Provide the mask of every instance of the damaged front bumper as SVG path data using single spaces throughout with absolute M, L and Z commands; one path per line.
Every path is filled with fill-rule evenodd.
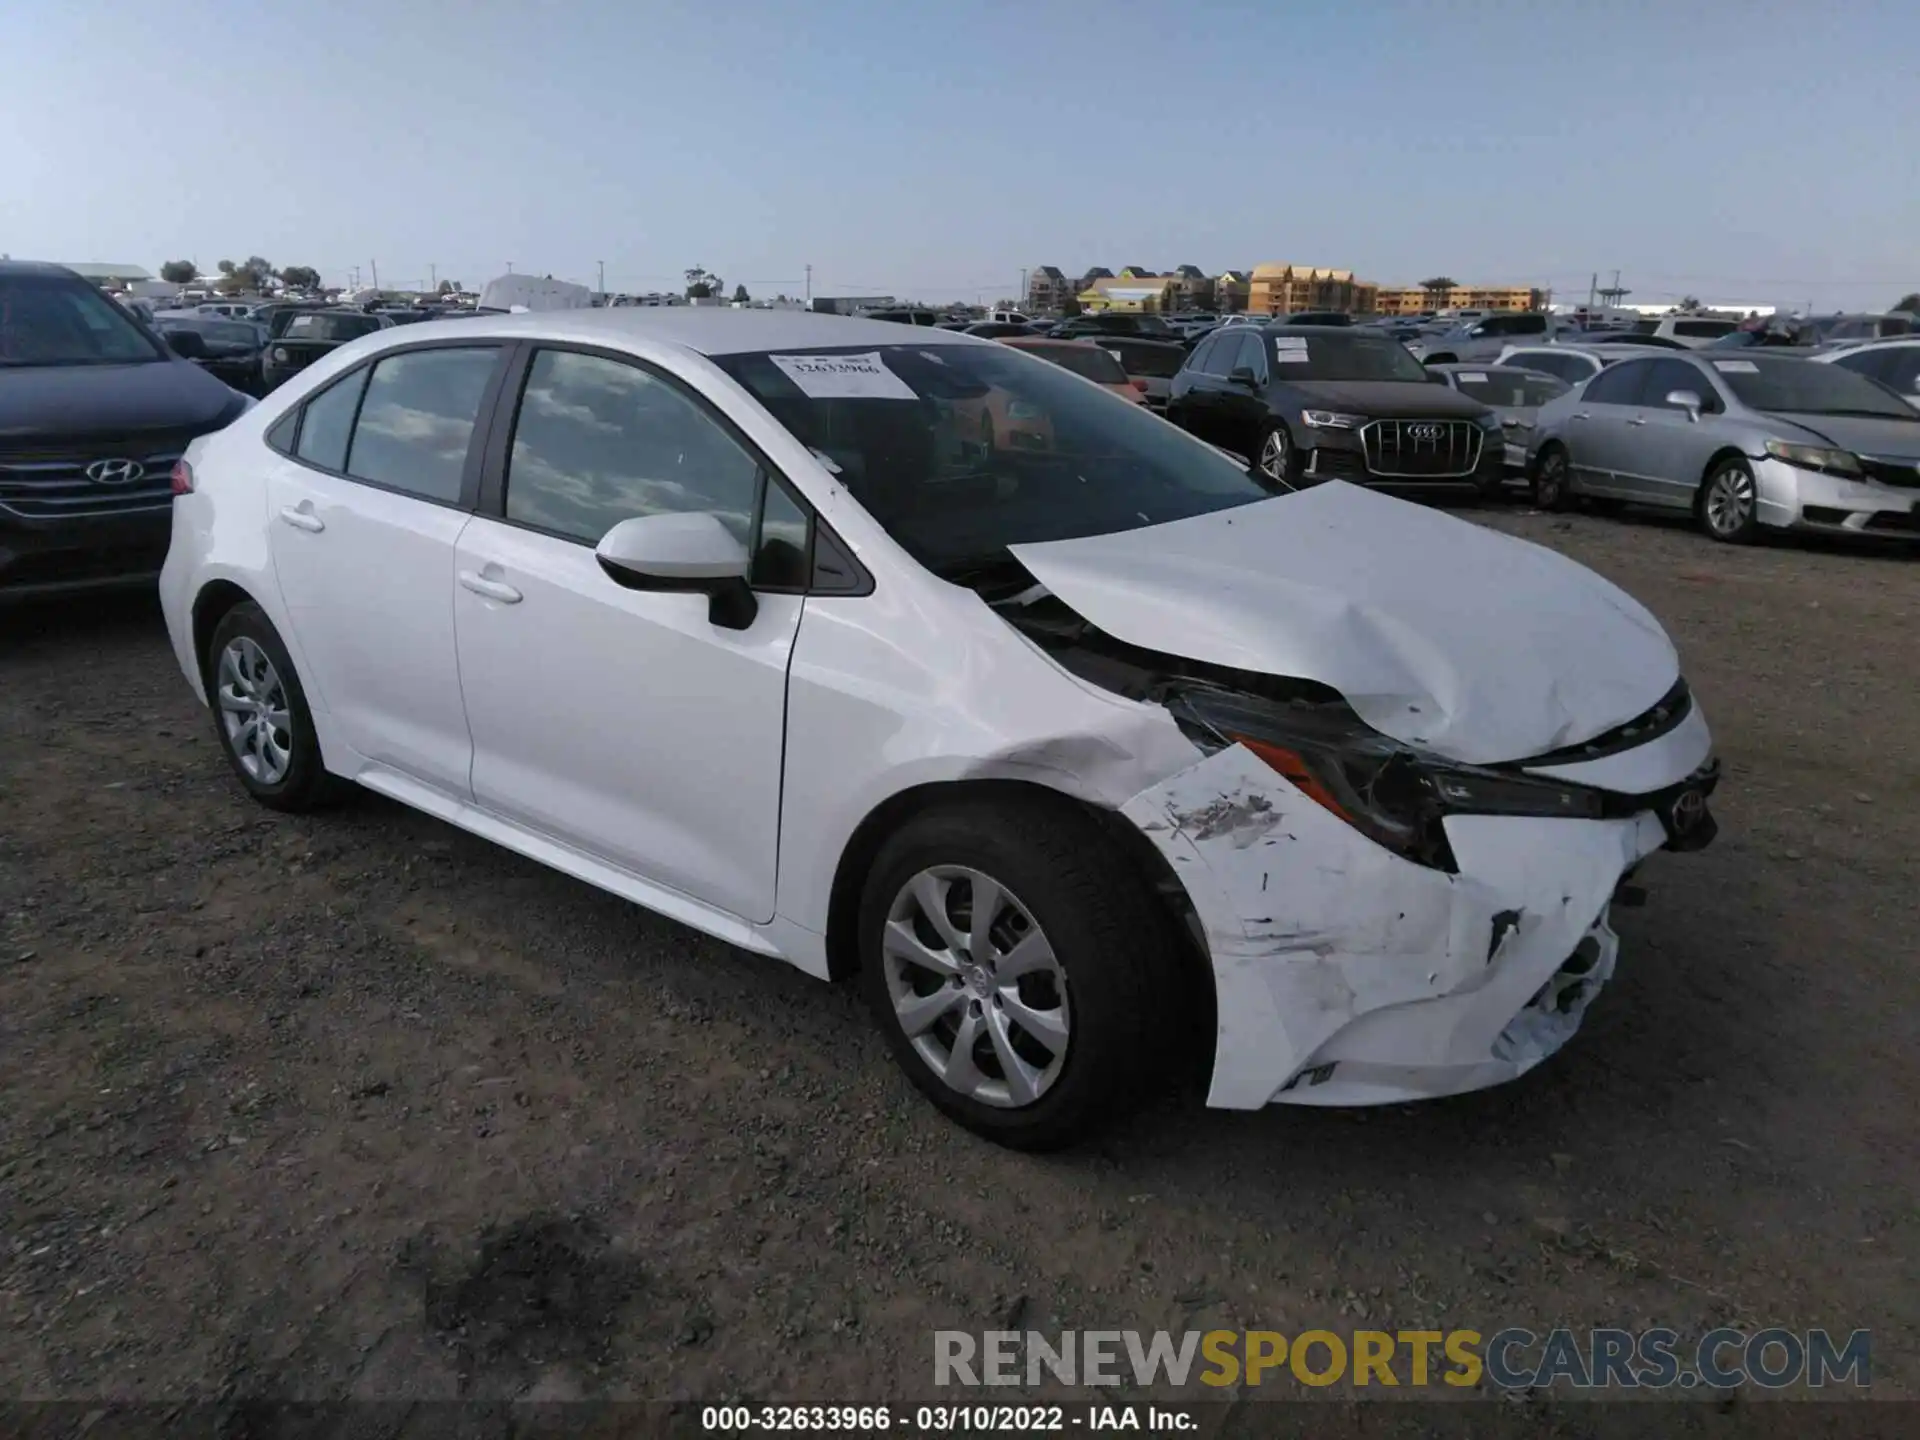
M 1209 1105 L 1253 1109 L 1269 1103 L 1340 1105 L 1392 1103 L 1466 1092 L 1518 1077 L 1564 1045 L 1614 968 L 1618 945 L 1607 918 L 1617 885 L 1644 856 L 1671 843 L 1669 824 L 1653 807 L 1611 820 L 1453 814 L 1443 821 L 1458 873 L 1418 865 L 1383 848 L 1306 796 L 1240 745 L 1235 744 L 1133 798 L 1121 810 L 1163 853 L 1186 890 L 1212 961 L 1219 1026 Z M 1711 741 L 1698 717 L 1680 734 L 1594 766 L 1632 781 L 1630 794 L 1679 788 L 1706 763 Z

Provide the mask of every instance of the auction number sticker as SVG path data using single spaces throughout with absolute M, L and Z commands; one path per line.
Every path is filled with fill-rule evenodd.
M 1758 367 L 1754 362 L 1747 360 L 1735 359 L 1731 360 L 1717 360 L 1713 361 L 1714 368 L 1722 373 L 1753 374 L 1758 374 Z
M 879 351 L 853 354 L 769 355 L 769 359 L 808 397 L 819 399 L 889 399 L 914 400 L 919 398 L 907 383 L 886 366 Z

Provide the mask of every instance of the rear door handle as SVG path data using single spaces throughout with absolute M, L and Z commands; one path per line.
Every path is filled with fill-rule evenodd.
M 519 603 L 523 598 L 522 592 L 507 583 L 486 578 L 477 572 L 463 570 L 458 573 L 459 583 L 470 591 L 505 604 Z
M 325 524 L 312 510 L 309 503 L 305 502 L 299 507 L 283 507 L 280 512 L 280 518 L 286 523 L 296 528 L 313 533 L 319 533 L 325 530 Z
M 1636 416 L 1627 421 L 1627 424 L 1634 426 L 1644 426 L 1647 422 L 1645 418 L 1641 416 Z
M 1591 418 L 1589 412 L 1577 412 L 1570 417 L 1571 420 L 1578 421 L 1583 421 Z

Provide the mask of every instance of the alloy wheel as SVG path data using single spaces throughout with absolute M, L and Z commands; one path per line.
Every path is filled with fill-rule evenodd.
M 1563 453 L 1555 449 L 1541 462 L 1536 490 L 1536 504 L 1544 509 L 1554 508 L 1564 496 L 1567 476 L 1567 460 Z
M 1065 975 L 1048 939 L 1019 898 L 988 875 L 970 867 L 943 865 L 922 870 L 903 885 L 890 907 L 882 942 L 884 977 L 895 1017 L 922 1062 L 949 1088 L 991 1107 L 1018 1108 L 1033 1104 L 1059 1080 L 1072 1034 Z
M 1257 463 L 1261 473 L 1269 479 L 1281 484 L 1290 484 L 1290 438 L 1285 430 L 1277 428 L 1268 433 L 1263 440 Z
M 1729 465 L 1716 472 L 1709 483 L 1704 500 L 1704 508 L 1707 525 L 1714 535 L 1725 539 L 1740 534 L 1751 522 L 1757 499 L 1754 479 L 1743 466 Z
M 236 636 L 222 652 L 217 666 L 216 687 L 223 735 L 245 775 L 262 785 L 276 785 L 285 779 L 292 762 L 292 737 L 287 695 L 281 678 L 263 647 L 245 635 Z

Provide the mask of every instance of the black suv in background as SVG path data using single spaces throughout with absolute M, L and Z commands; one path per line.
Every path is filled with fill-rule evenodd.
M 153 579 L 163 563 L 170 537 L 171 469 L 193 438 L 224 426 L 251 405 L 248 399 L 172 350 L 128 312 L 71 271 L 49 264 L 0 260 L 0 600 Z
M 1066 319 L 1047 332 L 1051 338 L 1098 339 L 1104 336 L 1133 336 L 1147 339 L 1184 343 L 1184 334 L 1157 315 L 1120 312 L 1104 312 L 1079 315 Z
M 1502 493 L 1504 452 L 1501 420 L 1493 410 L 1455 391 L 1428 373 L 1399 341 L 1349 328 L 1306 326 L 1236 326 L 1216 331 L 1200 341 L 1172 382 L 1166 417 L 1215 446 L 1248 458 L 1251 472 L 1278 488 L 1292 489 L 1333 478 L 1393 488 L 1469 487 L 1487 499 Z

